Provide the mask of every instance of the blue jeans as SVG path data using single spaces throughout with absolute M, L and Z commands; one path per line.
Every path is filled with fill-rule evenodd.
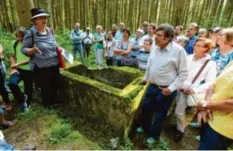
M 151 83 L 146 91 L 145 99 L 144 100 L 142 110 L 142 126 L 145 132 L 149 137 L 153 137 L 154 139 L 159 140 L 162 128 L 163 123 L 167 116 L 167 111 L 168 113 L 169 108 L 173 101 L 176 95 L 176 91 L 175 91 L 170 95 L 166 96 L 162 94 L 161 90 L 156 86 L 152 84 Z M 155 119 L 152 124 L 152 122 L 153 116 L 155 116 Z
M 6 104 L 10 102 L 8 93 L 7 89 L 5 85 L 5 76 L 1 74 L 1 71 L 0 74 L 0 94 L 4 102 L 5 104 L 6 102 Z
M 80 44 L 73 44 L 73 55 L 75 60 L 77 52 L 79 53 L 80 57 L 82 63 L 84 63 L 85 59 L 84 61 L 84 52 L 82 43 L 78 43 Z
M 11 145 L 7 144 L 7 142 L 3 139 L 4 140 L 0 140 L 0 149 L 1 151 L 8 150 L 15 150 L 15 148 Z
M 16 73 L 11 76 L 8 84 L 12 92 L 14 97 L 18 101 L 19 104 L 23 104 L 25 101 L 24 93 L 28 96 L 27 104 L 30 105 L 32 100 L 32 93 L 33 93 L 33 72 L 29 70 L 17 69 L 19 73 L 20 74 Z M 23 80 L 24 83 L 24 93 L 23 92 L 22 93 L 20 89 L 18 84 L 20 83 L 21 80 Z
M 232 144 L 233 140 L 225 137 L 220 134 L 212 129 L 208 124 L 204 124 L 201 129 L 201 137 L 200 144 L 198 148 L 198 150 L 225 150 Z

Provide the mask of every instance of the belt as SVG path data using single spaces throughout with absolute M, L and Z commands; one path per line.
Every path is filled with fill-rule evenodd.
M 152 83 L 150 83 L 150 85 L 156 88 L 160 88 L 159 87 L 163 88 L 167 88 L 169 86 L 159 85 Z

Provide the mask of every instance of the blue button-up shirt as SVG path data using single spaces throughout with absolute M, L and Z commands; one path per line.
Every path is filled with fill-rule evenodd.
M 185 49 L 187 54 L 193 54 L 193 51 L 194 45 L 196 41 L 197 37 L 196 36 L 192 36 L 189 40 L 188 44 L 185 46 Z

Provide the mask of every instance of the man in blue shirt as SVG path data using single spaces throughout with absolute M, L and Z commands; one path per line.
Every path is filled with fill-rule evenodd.
M 80 57 L 82 63 L 84 63 L 84 54 L 82 42 L 82 36 L 83 32 L 80 29 L 80 24 L 78 23 L 76 23 L 74 28 L 75 29 L 71 31 L 70 38 L 72 42 L 73 46 L 73 55 L 75 60 L 76 55 L 77 51 L 79 53 Z
M 193 54 L 193 50 L 196 39 L 197 39 L 196 34 L 198 31 L 199 26 L 198 25 L 197 23 L 191 23 L 188 27 L 186 31 L 186 37 L 187 37 L 189 38 L 189 42 L 188 43 L 185 47 L 186 52 L 189 56 L 189 54 Z
M 121 24 L 120 22 L 119 29 L 116 33 L 115 36 L 115 40 L 120 41 L 123 39 L 123 31 L 125 27 L 124 23 L 122 22 Z

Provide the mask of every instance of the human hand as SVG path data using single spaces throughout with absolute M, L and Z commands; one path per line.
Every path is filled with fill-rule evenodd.
M 19 74 L 19 73 L 17 69 L 11 69 L 10 75 L 12 75 L 16 73 Z
M 33 54 L 37 53 L 41 54 L 43 53 L 39 50 L 38 46 L 37 48 L 35 44 L 34 47 L 32 49 Z
M 141 80 L 139 84 L 142 85 L 144 85 L 148 82 L 145 80 Z
M 17 64 L 13 64 L 12 63 L 11 68 L 16 68 L 20 65 L 16 63 Z
M 160 90 L 162 90 L 163 95 L 167 96 L 171 94 L 172 92 L 167 88 L 165 88 L 159 87 Z

